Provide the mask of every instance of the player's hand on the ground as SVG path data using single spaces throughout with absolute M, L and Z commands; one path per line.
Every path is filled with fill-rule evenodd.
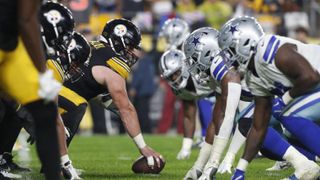
M 277 97 L 278 98 L 274 98 L 272 108 L 272 113 L 275 118 L 280 118 L 281 116 L 281 114 L 285 106 L 285 104 L 281 98 Z
M 221 174 L 227 173 L 231 174 L 232 172 L 232 166 L 235 156 L 235 154 L 231 153 L 228 152 L 225 157 L 221 164 L 220 164 L 217 172 Z
M 54 79 L 52 70 L 48 70 L 44 73 L 43 74 L 39 74 L 39 80 L 40 88 L 38 92 L 39 96 L 44 99 L 50 101 L 54 100 L 57 96 L 62 86 L 61 83 Z
M 161 158 L 164 162 L 164 160 L 161 154 L 157 152 L 148 146 L 144 146 L 146 147 L 140 149 L 140 151 L 141 155 L 145 156 L 147 158 L 148 164 L 152 169 L 155 165 L 156 166 L 160 168 L 160 160 Z
M 203 173 L 199 179 L 200 180 L 212 180 L 216 179 L 215 176 L 215 175 L 217 171 L 216 165 L 215 167 L 213 163 L 210 163 L 208 162 L 205 167 L 203 171 Z
M 179 153 L 178 153 L 176 158 L 179 160 L 184 160 L 189 159 L 189 158 L 191 154 L 191 149 L 186 149 L 182 148 Z
M 194 167 L 192 167 L 186 174 L 184 178 L 182 179 L 187 180 L 197 180 L 202 174 L 202 170 L 198 168 Z
M 241 170 L 237 169 L 236 170 L 232 177 L 231 176 L 231 180 L 245 180 L 245 172 Z

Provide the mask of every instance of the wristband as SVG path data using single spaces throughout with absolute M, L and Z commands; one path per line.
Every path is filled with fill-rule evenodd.
M 284 96 L 283 94 L 282 99 L 285 104 L 286 105 L 290 103 L 293 99 L 290 95 L 288 90 L 285 94 L 284 92 Z
M 237 168 L 238 169 L 245 172 L 248 165 L 249 164 L 247 160 L 241 158 L 238 163 Z
M 141 149 L 147 146 L 146 145 L 146 144 L 141 133 L 140 133 L 132 139 L 134 140 L 134 141 L 138 148 Z

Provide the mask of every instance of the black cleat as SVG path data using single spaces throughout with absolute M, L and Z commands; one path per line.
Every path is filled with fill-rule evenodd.
M 31 172 L 31 169 L 22 167 L 17 164 L 14 162 L 13 161 L 13 155 L 12 157 L 11 153 L 4 153 L 2 159 L 0 161 L 0 168 L 4 169 L 8 171 L 25 172 Z

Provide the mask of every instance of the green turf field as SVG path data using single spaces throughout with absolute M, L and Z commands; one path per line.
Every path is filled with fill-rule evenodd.
M 139 155 L 139 154 L 132 140 L 126 136 L 93 136 L 89 137 L 76 137 L 73 142 L 70 149 L 70 156 L 73 161 L 73 165 L 77 168 L 85 170 L 84 174 L 80 177 L 87 180 L 118 179 L 164 179 L 162 180 L 176 179 L 181 180 L 186 172 L 193 164 L 200 149 L 194 149 L 191 158 L 185 161 L 178 161 L 175 157 L 180 148 L 182 137 L 160 136 L 145 136 L 147 143 L 155 149 L 162 153 L 166 160 L 166 166 L 160 176 L 140 175 L 135 175 L 131 170 L 131 166 L 134 161 Z M 281 179 L 289 176 L 294 171 L 292 169 L 280 172 L 276 172 L 270 173 L 265 171 L 265 169 L 272 166 L 274 162 L 264 158 L 255 160 L 251 165 L 246 175 L 246 179 L 253 180 Z M 32 161 L 31 161 L 33 172 L 25 177 L 24 179 L 33 179 L 40 180 L 44 178 L 38 174 L 39 165 L 33 149 L 32 152 Z M 218 175 L 216 179 L 230 179 L 230 175 Z

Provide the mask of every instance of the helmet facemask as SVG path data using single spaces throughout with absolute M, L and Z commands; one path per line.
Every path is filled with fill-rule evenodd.
M 167 80 L 171 87 L 172 87 L 176 89 L 182 89 L 186 87 L 190 75 L 187 68 L 186 60 L 185 56 L 183 52 L 179 50 L 169 50 L 165 52 L 164 53 L 160 59 L 159 65 L 161 77 Z
M 192 55 L 192 56 L 187 59 L 188 64 L 188 71 L 194 78 L 199 84 L 207 83 L 210 77 L 208 72 L 210 65 L 201 63 L 200 60 L 201 56 L 201 52 L 197 51 Z

